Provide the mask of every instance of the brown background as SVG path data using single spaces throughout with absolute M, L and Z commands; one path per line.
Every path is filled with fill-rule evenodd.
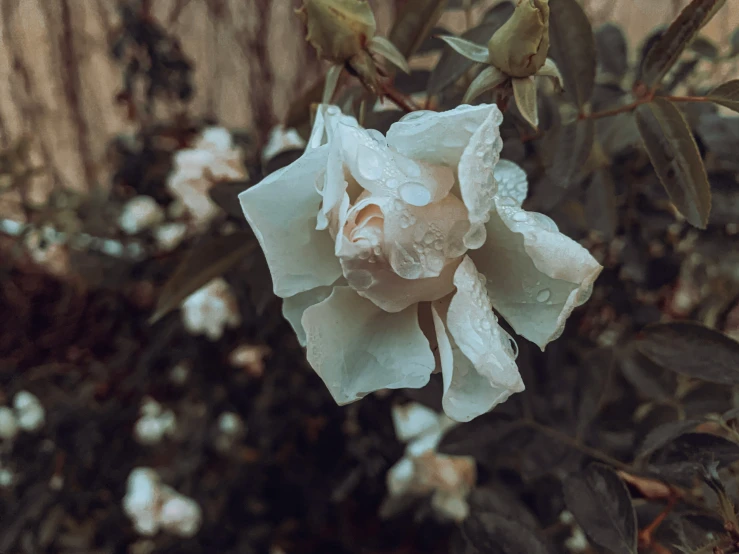
M 34 184 L 39 191 L 55 184 L 83 191 L 93 183 L 106 184 L 109 179 L 105 147 L 115 134 L 130 130 L 121 107 L 112 102 L 121 83 L 121 69 L 109 55 L 109 38 L 114 36 L 118 20 L 115 0 L 1 0 L 0 11 L 0 144 L 6 148 L 24 136 L 32 141 L 33 161 L 44 168 Z M 187 56 L 195 62 L 196 95 L 191 107 L 192 116 L 209 116 L 230 126 L 248 128 L 256 116 L 264 122 L 280 120 L 290 102 L 317 76 L 320 68 L 303 39 L 303 32 L 293 10 L 297 2 L 287 0 L 158 0 L 152 3 L 153 14 L 163 26 L 178 37 Z M 641 38 L 655 25 L 669 21 L 673 13 L 689 0 L 584 0 L 596 25 L 610 19 L 623 24 L 633 39 Z M 715 39 L 723 41 L 739 23 L 739 1 L 731 0 L 706 31 Z M 393 16 L 394 2 L 377 0 L 375 4 L 380 29 L 386 29 Z M 444 23 L 452 28 L 464 25 L 464 14 L 451 12 Z M 484 0 L 479 9 L 495 4 L 497 0 Z M 265 43 L 267 57 L 258 55 Z

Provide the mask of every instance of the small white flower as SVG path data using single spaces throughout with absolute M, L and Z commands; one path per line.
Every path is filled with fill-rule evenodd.
M 139 233 L 156 225 L 164 219 L 164 212 L 155 199 L 149 196 L 141 195 L 133 198 L 125 204 L 119 217 L 119 226 L 126 234 L 133 235 Z
M 527 194 L 527 180 L 522 168 L 500 158 L 502 114 L 495 105 L 462 106 L 447 112 L 412 112 L 390 127 L 387 135 L 360 127 L 354 118 L 342 115 L 336 106 L 319 106 L 313 132 L 304 156 L 240 195 L 243 211 L 267 257 L 275 293 L 284 299 L 283 312 L 307 350 L 308 360 L 339 404 L 351 403 L 378 389 L 423 388 L 437 364 L 432 349 L 438 348 L 438 361 L 443 377 L 443 411 L 457 421 L 470 421 L 525 388 L 515 363 L 516 349 L 493 311 L 493 307 L 521 335 L 543 348 L 560 335 L 572 310 L 587 300 L 601 267 L 585 248 L 559 232 L 553 221 L 544 215 L 526 211 L 520 207 Z
M 241 319 L 237 301 L 226 281 L 221 278 L 216 278 L 184 300 L 182 306 L 183 323 L 188 332 L 195 335 L 204 334 L 211 340 L 217 340 L 221 338 L 226 327 L 236 327 L 240 325 Z
M 134 427 L 134 437 L 141 445 L 149 445 L 158 444 L 164 437 L 173 435 L 176 430 L 176 419 L 174 413 L 170 410 L 162 411 L 161 406 L 154 400 L 150 398 L 145 398 L 140 411 L 142 415 L 137 421 Z
M 198 504 L 193 500 L 180 494 L 170 487 L 161 483 L 159 475 L 152 468 L 135 468 L 131 473 L 128 478 L 126 495 L 123 500 L 123 507 L 125 512 L 132 521 L 137 532 L 146 536 L 154 536 L 160 529 L 175 535 L 186 538 L 194 536 L 200 528 L 202 521 L 202 511 Z
M 18 423 L 15 415 L 12 409 L 2 406 L 0 409 L 0 439 L 7 441 L 12 441 L 17 435 L 19 430 L 18 427 Z
M 16 415 L 18 427 L 23 430 L 29 432 L 34 432 L 39 430 L 43 427 L 45 420 L 45 411 L 38 398 L 29 392 L 25 391 L 20 391 L 14 396 L 13 405 Z
M 476 466 L 474 458 L 466 456 L 453 456 L 437 453 L 436 449 L 444 431 L 456 424 L 444 415 L 440 415 L 416 403 L 412 403 L 405 406 L 395 406 L 392 413 L 397 437 L 403 441 L 409 441 L 405 454 L 387 473 L 387 486 L 391 500 L 408 495 L 422 496 L 431 495 L 431 505 L 441 516 L 458 521 L 465 518 L 469 510 L 466 498 L 476 481 Z
M 212 127 L 204 130 L 192 148 L 181 150 L 175 154 L 173 171 L 168 178 L 167 185 L 172 194 L 182 203 L 198 225 L 205 225 L 219 213 L 220 209 L 210 198 L 209 191 L 216 182 L 223 181 L 233 181 L 244 180 L 249 176 L 242 159 L 242 152 L 233 146 L 231 135 L 228 130 L 218 127 Z
M 173 251 L 180 244 L 187 234 L 187 227 L 185 224 L 176 222 L 162 224 L 154 230 L 154 236 L 160 249 L 165 252 Z

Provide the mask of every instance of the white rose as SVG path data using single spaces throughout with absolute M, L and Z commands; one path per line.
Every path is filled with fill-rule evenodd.
M 562 234 L 548 217 L 521 209 L 527 191 L 526 174 L 512 162 L 498 160 L 502 144 L 498 128 L 503 117 L 495 105 L 462 106 L 447 112 L 413 112 L 392 125 L 386 137 L 377 131 L 364 129 L 334 106 L 321 107 L 305 155 L 240 195 L 243 210 L 267 257 L 276 294 L 285 299 L 282 311 L 307 349 L 307 358 L 339 404 L 350 403 L 378 389 L 423 387 L 437 366 L 432 349 L 438 348 L 444 387 L 443 408 L 456 421 L 470 421 L 524 388 L 516 366 L 513 342 L 499 324 L 492 307 L 519 333 L 542 348 L 560 335 L 571 311 L 587 299 L 601 267 L 584 247 Z

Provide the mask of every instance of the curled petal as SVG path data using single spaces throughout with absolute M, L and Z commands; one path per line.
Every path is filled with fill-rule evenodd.
M 493 111 L 501 114 L 496 106 L 486 105 L 471 106 L 463 105 L 445 112 L 419 111 L 408 114 L 392 125 L 387 134 L 387 143 L 398 152 L 412 159 L 425 161 L 432 164 L 440 164 L 456 167 L 473 134 Z
M 432 312 L 441 362 L 444 390 L 442 401 L 445 413 L 455 421 L 468 421 L 488 411 L 505 400 L 513 393 L 522 391 L 524 387 L 515 362 L 515 353 L 510 342 L 510 338 L 500 326 L 493 312 L 483 284 L 484 278 L 478 274 L 470 258 L 466 256 L 457 270 L 454 281 L 458 289 L 450 301 L 446 299 L 432 304 Z
M 494 175 L 497 185 L 497 192 L 496 197 L 501 198 L 507 197 L 513 199 L 519 207 L 522 204 L 528 193 L 528 186 L 527 175 L 523 169 L 513 162 L 501 159 L 496 165 L 494 171 Z
M 465 245 L 472 249 L 478 248 L 484 243 L 486 234 L 484 224 L 489 219 L 489 214 L 494 206 L 494 199 L 497 189 L 494 177 L 494 168 L 499 159 L 502 148 L 502 142 L 499 131 L 499 126 L 502 121 L 502 113 L 495 107 L 489 110 L 486 118 L 473 134 L 461 157 L 458 168 L 458 175 L 462 199 L 469 212 L 470 229 L 465 237 Z
M 496 199 L 496 210 L 487 225 L 488 239 L 483 248 L 471 253 L 471 257 L 487 279 L 487 289 L 494 307 L 511 325 L 517 333 L 532 341 L 542 349 L 562 333 L 566 320 L 574 309 L 589 298 L 593 284 L 602 268 L 587 250 L 573 240 L 559 232 L 553 221 L 542 214 L 524 211 L 511 199 Z
M 315 220 L 322 197 L 316 190 L 316 178 L 327 166 L 328 146 L 309 150 L 296 162 L 270 175 L 257 185 L 248 189 L 239 195 L 243 211 L 264 252 L 271 272 L 275 294 L 282 297 L 291 296 L 317 287 L 331 285 L 341 274 L 341 268 L 334 254 L 334 246 L 330 234 L 316 230 Z
M 307 360 L 324 382 L 337 403 L 343 405 L 357 400 L 372 392 L 382 389 L 419 388 L 427 384 L 435 363 L 429 344 L 418 324 L 417 305 L 392 315 L 382 310 L 347 287 L 336 287 L 326 300 L 307 309 L 303 315 L 302 322 L 307 338 Z
M 306 346 L 306 334 L 302 324 L 302 316 L 306 309 L 323 301 L 330 296 L 334 286 L 324 286 L 315 288 L 284 299 L 282 309 L 283 316 L 290 324 L 294 330 L 301 346 Z M 344 284 L 343 280 L 338 281 Z

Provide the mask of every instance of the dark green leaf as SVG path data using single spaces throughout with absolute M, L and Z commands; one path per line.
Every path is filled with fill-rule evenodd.
M 688 376 L 723 385 L 739 385 L 739 343 L 719 332 L 694 323 L 674 322 L 649 326 L 640 333 L 635 342 L 637 349 L 648 358 L 662 367 Z
M 671 421 L 658 426 L 650 431 L 643 440 L 637 452 L 637 457 L 643 458 L 666 445 L 681 435 L 693 430 L 705 420 L 695 419 L 691 420 Z
M 565 90 L 577 106 L 581 109 L 590 100 L 595 82 L 596 62 L 595 41 L 590 21 L 577 0 L 551 0 L 549 4 L 550 8 L 550 55 L 555 61 L 563 78 Z
M 739 80 L 733 80 L 725 83 L 712 90 L 708 96 L 710 100 L 718 104 L 726 107 L 734 111 L 739 112 Z
M 476 514 L 491 513 L 498 515 L 517 522 L 530 529 L 535 530 L 539 528 L 539 524 L 536 517 L 517 495 L 513 493 L 505 486 L 496 487 L 488 486 L 476 488 L 471 492 L 467 500 L 471 511 Z
M 671 69 L 682 53 L 701 29 L 725 3 L 727 0 L 693 0 L 678 16 L 659 39 L 655 41 L 646 55 L 642 66 L 641 81 L 652 90 L 658 86 L 667 72 Z
M 600 233 L 605 240 L 609 241 L 614 238 L 618 222 L 615 187 L 612 175 L 609 169 L 600 168 L 594 173 L 586 194 L 586 216 L 591 227 Z
M 584 119 L 557 128 L 548 134 L 545 141 L 547 148 L 551 153 L 547 165 L 547 174 L 556 185 L 563 188 L 567 188 L 581 181 L 585 176 L 585 166 L 592 149 L 594 138 L 594 119 Z
M 732 33 L 730 38 L 730 42 L 731 48 L 729 53 L 729 57 L 734 57 L 739 55 L 739 26 Z
M 683 115 L 671 102 L 658 98 L 652 102 L 639 106 L 636 111 L 636 122 L 654 169 L 673 203 L 691 224 L 699 228 L 706 228 L 711 207 L 711 193 L 705 169 L 694 137 Z
M 628 490 L 616 473 L 608 467 L 600 464 L 592 464 L 580 473 L 570 476 L 563 484 L 565 503 L 585 533 L 593 542 L 615 554 L 637 554 L 637 528 L 636 517 Z
M 465 518 L 463 525 L 463 532 L 466 538 L 480 553 L 489 554 L 550 554 L 551 550 L 536 533 L 532 533 L 531 529 L 524 527 L 521 523 L 493 513 L 485 513 Z
M 650 468 L 658 468 L 664 470 L 679 469 L 680 472 L 693 473 L 700 471 L 712 464 L 716 464 L 720 467 L 724 467 L 739 459 L 739 444 L 719 436 L 706 433 L 687 433 L 679 436 L 652 454 L 649 460 Z
M 438 62 L 433 70 L 429 79 L 428 92 L 431 95 L 437 94 L 455 82 L 467 72 L 475 63 L 465 58 L 456 52 L 450 47 L 446 45 Z M 509 2 L 504 2 L 494 7 L 494 15 L 480 25 L 466 31 L 461 37 L 472 42 L 482 45 L 486 45 L 490 38 L 507 20 L 514 11 L 513 5 Z
M 705 37 L 697 36 L 690 44 L 689 49 L 699 55 L 700 57 L 715 61 L 719 56 L 719 49 L 713 42 Z
M 509 417 L 499 413 L 489 412 L 465 424 L 450 429 L 442 438 L 437 450 L 442 453 L 456 455 L 470 455 L 482 461 L 488 452 L 495 451 L 502 440 L 514 430 Z
M 205 239 L 191 249 L 186 255 L 163 288 L 159 296 L 154 314 L 149 321 L 154 323 L 172 310 L 178 308 L 183 300 L 213 279 L 223 274 L 245 258 L 255 245 L 255 240 L 251 232 L 244 231 L 225 236 Z
M 628 45 L 624 34 L 620 26 L 610 23 L 606 23 L 597 30 L 595 34 L 595 40 L 597 56 L 597 60 L 602 72 L 612 76 L 619 82 L 624 78 L 628 69 Z
M 671 74 L 670 78 L 664 86 L 664 92 L 668 94 L 672 93 L 675 89 L 694 73 L 700 62 L 700 58 L 692 58 L 694 59 L 683 60 L 677 64 L 676 69 Z
M 448 0 L 408 0 L 402 7 L 390 32 L 389 39 L 408 60 L 414 54 L 429 35 L 431 30 L 436 24 L 446 8 Z
M 221 182 L 217 183 L 210 188 L 208 192 L 211 199 L 223 210 L 231 217 L 239 219 L 243 219 L 243 212 L 237 196 L 249 187 L 249 181 L 240 181 L 238 182 Z

